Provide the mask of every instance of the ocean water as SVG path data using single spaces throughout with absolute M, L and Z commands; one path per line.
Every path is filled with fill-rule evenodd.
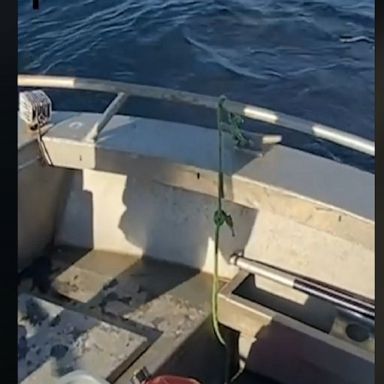
M 217 96 L 223 94 L 233 99 L 310 119 L 373 140 L 374 135 L 374 0 L 340 0 L 309 1 L 297 0 L 68 0 L 40 1 L 40 10 L 32 10 L 32 0 L 19 0 L 18 39 L 19 73 L 68 75 L 116 80 L 168 87 Z M 272 126 L 246 121 L 245 129 L 284 134 L 285 144 L 374 172 L 374 159 L 329 143 Z M 135 99 L 128 102 L 121 112 L 142 116 L 153 117 L 215 127 L 215 113 L 186 106 L 176 106 L 169 103 Z M 101 111 L 111 98 L 101 94 L 50 90 L 55 109 Z

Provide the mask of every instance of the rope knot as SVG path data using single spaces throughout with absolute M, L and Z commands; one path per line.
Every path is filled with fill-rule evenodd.
M 230 228 L 232 232 L 232 236 L 235 236 L 233 220 L 231 216 L 221 209 L 217 209 L 214 214 L 214 222 L 216 226 L 218 229 L 225 224 Z

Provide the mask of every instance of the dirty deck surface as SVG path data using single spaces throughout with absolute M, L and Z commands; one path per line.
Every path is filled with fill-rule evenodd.
M 96 319 L 78 312 L 66 309 L 60 306 L 27 294 L 20 294 L 18 301 L 18 351 L 19 355 L 18 364 L 18 381 L 22 383 L 44 383 L 49 384 L 55 382 L 55 377 L 59 377 L 80 367 L 97 376 L 112 379 L 121 373 L 145 349 L 148 340 L 142 336 Z
M 85 369 L 115 384 L 125 384 L 135 370 L 144 366 L 151 372 L 161 371 L 194 377 L 204 384 L 222 384 L 222 374 L 224 370 L 224 356 L 217 352 L 217 341 L 211 331 L 211 276 L 192 269 L 153 260 L 146 257 L 139 259 L 131 256 L 93 250 L 62 247 L 55 249 L 22 273 L 19 283 L 18 327 L 19 331 L 19 383 L 25 384 L 44 383 L 49 384 L 72 368 Z M 235 384 L 272 384 L 267 380 L 245 372 L 236 380 Z M 32 307 L 39 308 L 37 315 L 33 310 L 32 316 L 26 316 Z
M 145 258 L 140 260 L 129 256 L 93 250 L 89 251 L 71 248 L 57 248 L 49 255 L 41 259 L 22 274 L 19 286 L 19 344 L 23 346 L 35 346 L 27 351 L 19 346 L 19 383 L 32 384 L 39 377 L 39 381 L 49 384 L 53 378 L 62 372 L 56 367 L 64 367 L 64 372 L 71 367 L 86 369 L 98 373 L 100 377 L 114 381 L 123 368 L 146 355 L 145 362 L 149 369 L 154 369 L 184 341 L 209 315 L 211 277 L 191 269 L 160 262 Z M 102 360 L 102 365 L 97 362 L 91 352 L 82 359 L 77 358 L 85 340 L 90 344 L 99 345 L 97 339 L 104 339 L 108 333 L 118 336 L 114 343 L 105 343 L 99 352 L 98 358 Z M 23 313 L 31 302 L 47 314 L 38 325 L 33 326 Z M 61 312 L 62 323 L 51 327 Z M 79 324 L 77 332 L 70 329 L 71 324 Z M 36 356 L 36 346 L 41 353 Z M 63 353 L 55 354 L 56 349 Z

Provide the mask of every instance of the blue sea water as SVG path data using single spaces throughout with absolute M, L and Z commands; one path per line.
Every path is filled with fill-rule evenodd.
M 32 10 L 32 0 L 19 0 L 18 39 L 19 73 L 70 75 L 116 80 L 168 87 L 217 96 L 223 93 L 232 99 L 242 101 L 317 121 L 374 140 L 374 0 L 331 0 L 315 1 L 293 0 L 45 0 L 40 1 L 40 10 Z M 245 129 L 283 133 L 285 142 L 289 145 L 373 171 L 374 160 L 349 150 L 282 129 L 247 121 Z M 123 112 L 215 127 L 214 113 L 185 106 L 176 108 L 171 104 L 135 99 L 127 104 Z M 107 95 L 50 91 L 56 109 L 67 109 L 101 111 L 110 99 Z

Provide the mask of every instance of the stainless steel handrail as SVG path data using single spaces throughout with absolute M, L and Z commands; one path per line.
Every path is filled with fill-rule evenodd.
M 100 121 L 95 124 L 91 138 L 95 139 L 111 118 L 116 114 L 128 95 L 133 96 L 171 101 L 214 109 L 217 109 L 218 98 L 204 95 L 158 87 L 111 81 L 70 77 L 30 75 L 18 75 L 18 86 L 25 87 L 60 88 L 115 93 L 117 97 L 105 111 Z M 251 119 L 256 120 L 294 130 L 323 139 L 374 157 L 375 153 L 375 143 L 371 141 L 352 134 L 346 133 L 331 127 L 267 109 L 238 102 L 226 100 L 224 106 L 229 111 Z

